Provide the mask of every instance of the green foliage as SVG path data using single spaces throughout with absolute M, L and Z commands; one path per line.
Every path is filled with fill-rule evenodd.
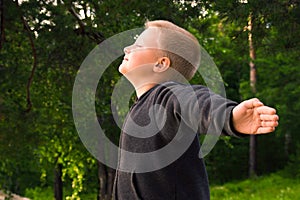
M 231 180 L 238 180 L 247 178 L 248 172 L 247 174 L 248 167 L 247 169 L 248 158 L 247 153 L 248 155 L 248 140 L 244 139 L 239 139 L 226 137 L 221 139 L 209 154 L 205 157 L 205 161 L 207 168 L 209 180 L 211 184 L 222 184 Z
M 53 190 L 53 189 L 49 187 L 47 188 L 43 188 L 38 187 L 34 188 L 30 188 L 26 189 L 25 194 L 26 197 L 31 199 L 34 200 L 52 200 L 54 199 Z
M 5 26 L 1 33 L 5 33 L 5 39 L 1 38 L 0 63 L 0 187 L 23 194 L 34 199 L 46 199 L 53 196 L 53 169 L 60 163 L 63 167 L 63 177 L 66 199 L 90 199 L 84 195 L 97 194 L 97 168 L 96 161 L 83 146 L 76 131 L 72 117 L 72 87 L 78 70 L 83 60 L 94 47 L 104 39 L 126 30 L 143 26 L 146 19 L 167 19 L 187 29 L 197 37 L 200 43 L 213 58 L 224 80 L 227 97 L 237 101 L 252 97 L 249 86 L 248 47 L 246 26 L 249 12 L 253 11 L 254 23 L 253 38 L 257 52 L 256 64 L 258 72 L 257 95 L 265 104 L 276 107 L 280 118 L 280 126 L 274 134 L 259 137 L 258 164 L 258 174 L 270 173 L 284 167 L 288 163 L 298 163 L 300 134 L 298 135 L 300 114 L 300 65 L 299 58 L 300 48 L 300 27 L 299 4 L 294 1 L 261 1 L 257 0 L 249 2 L 220 0 L 216 2 L 200 2 L 195 5 L 190 2 L 153 0 L 149 1 L 124 0 L 108 1 L 91 0 L 87 1 L 37 1 L 29 0 L 17 5 L 15 1 L 4 1 Z M 247 177 L 248 140 L 244 139 L 230 139 L 226 137 L 221 139 L 211 153 L 205 158 L 211 183 L 222 183 Z M 291 184 L 291 180 L 275 175 L 264 178 L 259 178 L 256 182 L 250 181 L 213 189 L 213 196 L 217 199 L 234 199 L 233 191 L 242 199 L 252 198 L 250 193 L 254 192 L 255 199 L 263 199 L 264 195 L 259 191 L 261 186 L 267 194 L 274 194 L 271 199 L 298 198 L 299 191 Z M 99 80 L 96 104 L 97 115 L 108 137 L 117 144 L 120 130 L 113 121 L 110 96 L 115 85 L 120 78 L 117 67 L 121 60 L 116 60 Z M 33 106 L 29 113 L 24 112 L 27 107 L 27 83 L 33 67 L 34 50 L 28 36 L 33 38 L 37 60 L 37 64 L 30 90 L 30 99 Z M 287 170 L 292 172 L 293 176 L 299 176 L 299 164 L 290 164 Z M 203 77 L 198 74 L 190 83 L 204 84 Z M 267 187 L 272 181 L 278 183 L 274 190 Z M 22 19 L 26 21 L 31 31 L 26 31 Z M 299 182 L 292 182 L 298 187 Z
M 290 160 L 288 164 L 285 168 L 284 175 L 289 178 L 294 178 L 299 180 L 300 178 L 300 149 L 299 147 L 300 145 L 298 144 L 296 152 L 290 156 Z

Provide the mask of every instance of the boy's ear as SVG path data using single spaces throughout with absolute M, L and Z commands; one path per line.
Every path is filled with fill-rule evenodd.
M 163 72 L 167 70 L 170 66 L 171 62 L 169 58 L 167 57 L 160 57 L 154 66 L 153 69 L 154 72 Z

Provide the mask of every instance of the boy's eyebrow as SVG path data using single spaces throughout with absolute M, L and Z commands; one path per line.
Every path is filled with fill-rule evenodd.
M 135 46 L 140 47 L 144 46 L 143 43 L 143 41 L 136 40 L 133 44 Z

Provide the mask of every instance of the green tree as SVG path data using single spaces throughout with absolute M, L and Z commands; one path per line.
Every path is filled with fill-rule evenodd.
M 253 15 L 253 35 L 256 52 L 257 78 L 257 96 L 266 104 L 277 107 L 281 120 L 277 133 L 258 137 L 258 174 L 274 171 L 284 166 L 290 157 L 299 152 L 299 138 L 297 121 L 300 107 L 298 100 L 300 90 L 299 85 L 299 36 L 300 28 L 299 3 L 295 1 L 228 1 L 222 0 L 214 2 L 168 1 L 157 0 L 145 2 L 131 0 L 101 1 L 92 0 L 86 1 L 32 1 L 6 1 L 0 0 L 0 153 L 1 157 L 0 168 L 0 187 L 23 194 L 28 184 L 32 187 L 39 186 L 43 187 L 56 185 L 55 196 L 57 200 L 66 196 L 70 199 L 79 199 L 83 192 L 98 193 L 98 199 L 110 198 L 114 171 L 96 160 L 86 151 L 77 134 L 72 117 L 72 92 L 73 84 L 79 68 L 84 59 L 95 46 L 115 34 L 134 28 L 142 27 L 146 19 L 167 19 L 191 31 L 214 59 L 224 79 L 227 97 L 237 101 L 253 96 L 250 89 L 249 76 L 248 32 L 244 30 L 251 10 Z M 223 138 L 206 159 L 210 176 L 216 183 L 246 177 L 247 150 L 248 140 Z M 121 60 L 116 60 L 99 81 L 96 104 L 99 122 L 110 139 L 117 144 L 120 130 L 114 122 L 112 115 L 115 111 L 110 108 L 111 93 L 120 76 L 116 69 Z M 204 83 L 199 74 L 192 81 L 192 83 Z
M 247 26 L 247 16 L 252 12 L 252 19 L 253 27 L 252 31 L 253 41 L 253 45 L 256 50 L 256 57 L 255 62 L 257 69 L 257 76 L 258 80 L 256 90 L 256 96 L 267 104 L 277 108 L 281 118 L 279 127 L 275 134 L 264 136 L 260 136 L 258 142 L 258 173 L 269 171 L 283 167 L 285 162 L 284 155 L 285 149 L 291 150 L 291 146 L 296 144 L 290 138 L 291 133 L 286 134 L 286 130 L 291 130 L 291 127 L 299 127 L 294 123 L 287 128 L 285 120 L 295 119 L 285 115 L 291 107 L 297 109 L 295 98 L 294 93 L 284 92 L 286 87 L 291 87 L 288 91 L 297 91 L 298 86 L 298 81 L 294 77 L 299 75 L 298 66 L 298 57 L 294 56 L 299 50 L 299 39 L 295 36 L 299 31 L 299 14 L 299 3 L 294 1 L 223 1 L 219 1 L 213 4 L 214 9 L 218 11 L 221 18 L 225 20 L 224 23 L 233 23 L 241 27 L 234 32 L 227 34 L 234 34 L 232 44 L 240 51 L 236 51 L 236 57 L 241 58 L 243 62 L 249 62 L 250 58 L 245 50 L 248 48 L 246 34 L 244 27 Z M 249 84 L 249 78 L 241 74 L 240 81 L 240 93 L 243 100 L 252 96 Z M 268 144 L 273 144 L 273 153 L 264 148 Z M 285 64 L 279 68 L 283 60 L 292 64 L 288 66 Z M 290 76 L 281 76 L 282 71 Z M 282 103 L 285 98 L 290 99 L 288 102 Z M 245 70 L 242 73 L 249 74 Z M 271 162 L 263 162 L 268 159 Z

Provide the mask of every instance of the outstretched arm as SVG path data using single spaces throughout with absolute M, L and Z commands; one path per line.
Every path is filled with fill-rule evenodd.
M 237 131 L 244 134 L 263 134 L 271 132 L 273 132 L 278 125 L 278 122 L 279 118 L 277 114 L 276 116 L 276 110 L 273 108 L 266 106 L 256 98 L 254 98 L 242 102 L 234 108 L 232 112 L 233 116 L 232 119 L 233 125 L 236 131 Z

